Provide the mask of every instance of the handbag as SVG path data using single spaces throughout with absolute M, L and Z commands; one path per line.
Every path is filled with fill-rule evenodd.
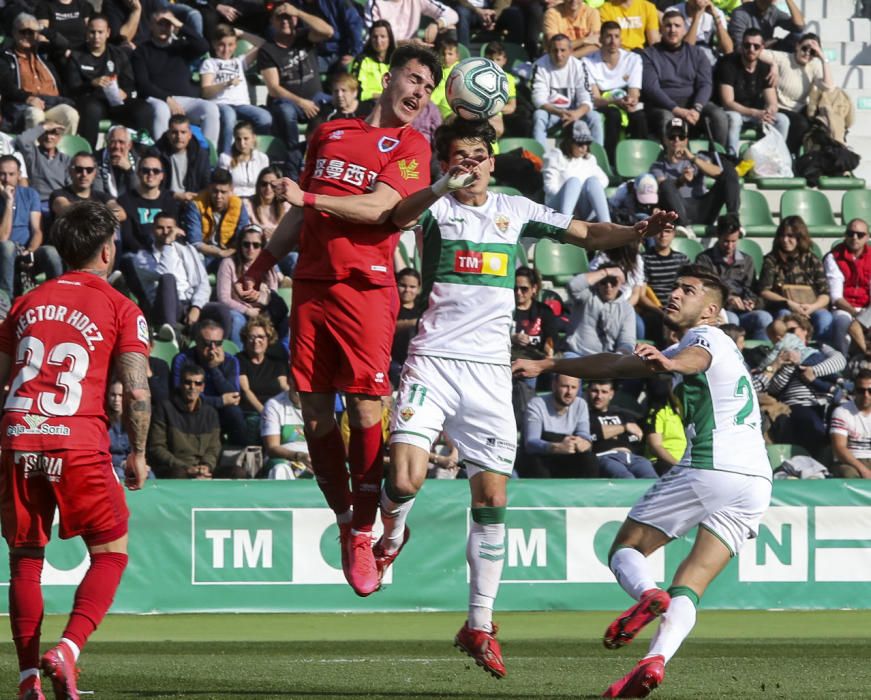
M 212 478 L 221 479 L 241 479 L 256 478 L 263 467 L 263 457 L 262 448 L 258 446 L 248 446 L 241 448 L 229 448 L 222 451 Z
M 789 301 L 801 304 L 812 304 L 816 301 L 817 296 L 814 290 L 810 285 L 800 284 L 784 284 L 782 288 L 783 295 Z

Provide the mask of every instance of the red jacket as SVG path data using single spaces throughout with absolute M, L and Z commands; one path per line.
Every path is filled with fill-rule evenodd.
M 837 265 L 844 277 L 844 283 L 843 298 L 857 309 L 866 308 L 871 302 L 871 254 L 867 245 L 858 258 L 848 251 L 844 243 L 840 243 L 832 249 L 831 253 Z

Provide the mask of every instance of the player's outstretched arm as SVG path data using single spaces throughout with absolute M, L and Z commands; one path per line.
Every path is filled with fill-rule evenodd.
M 123 388 L 123 413 L 126 429 L 131 445 L 131 452 L 127 459 L 125 471 L 125 483 L 129 490 L 141 489 L 146 479 L 148 470 L 145 459 L 146 444 L 151 414 L 151 399 L 147 376 L 148 365 L 146 356 L 140 353 L 128 352 L 119 355 L 115 369 Z
M 423 212 L 444 195 L 467 187 L 484 176 L 477 168 L 478 162 L 473 160 L 467 160 L 453 166 L 438 180 L 429 187 L 423 189 L 400 201 L 394 208 L 391 219 L 398 228 L 407 228 L 417 220 Z
M 261 283 L 268 272 L 276 263 L 297 247 L 300 235 L 303 219 L 302 208 L 292 207 L 281 218 L 272 236 L 266 246 L 254 262 L 234 285 L 236 292 L 241 299 L 250 303 L 255 303 L 259 301 Z
M 651 217 L 632 226 L 625 226 L 609 223 L 594 223 L 573 219 L 567 231 L 564 241 L 583 248 L 599 250 L 608 250 L 639 241 L 646 236 L 654 236 L 663 229 L 673 228 L 678 215 L 674 212 L 657 211 Z
M 402 199 L 401 194 L 385 183 L 377 181 L 373 190 L 364 194 L 337 196 L 304 192 L 297 183 L 287 178 L 282 178 L 276 188 L 276 193 L 296 208 L 309 207 L 352 223 L 372 225 L 384 223 L 388 221 L 394 208 Z
M 545 372 L 551 372 L 588 379 L 646 378 L 657 372 L 639 356 L 614 353 L 601 353 L 579 358 L 565 358 L 559 359 L 549 358 L 541 360 L 517 360 L 512 363 L 513 376 L 528 378 L 535 377 Z
M 685 348 L 673 357 L 669 359 L 653 346 L 646 344 L 638 344 L 635 349 L 634 355 L 642 359 L 653 372 L 671 372 L 686 375 L 696 374 L 706 371 L 710 366 L 712 358 L 710 353 L 701 347 L 695 346 Z

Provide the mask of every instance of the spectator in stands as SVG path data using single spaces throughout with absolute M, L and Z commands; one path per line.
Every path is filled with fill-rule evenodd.
M 822 52 L 818 35 L 811 33 L 803 34 L 796 44 L 794 52 L 788 53 L 781 51 L 767 50 L 762 52 L 760 60 L 773 65 L 776 70 L 777 80 L 776 90 L 779 110 L 789 119 L 789 132 L 787 143 L 794 157 L 798 156 L 804 135 L 810 127 L 810 121 L 806 112 L 811 90 L 814 86 L 823 91 L 831 90 L 835 86 L 829 65 Z
M 616 146 L 624 129 L 631 138 L 646 138 L 648 133 L 645 114 L 639 103 L 642 85 L 642 61 L 639 55 L 622 48 L 622 33 L 618 22 L 609 21 L 602 24 L 600 32 L 601 50 L 585 57 L 583 63 L 587 71 L 594 105 L 604 122 L 604 147 L 611 163 L 616 163 Z
M 95 150 L 101 120 L 109 118 L 112 122 L 128 125 L 139 131 L 148 131 L 153 123 L 151 106 L 144 100 L 133 98 L 136 87 L 133 71 L 127 52 L 121 47 L 107 43 L 110 37 L 108 20 L 104 15 L 94 15 L 87 23 L 87 43 L 83 50 L 75 51 L 64 64 L 64 80 L 67 94 L 75 96 L 77 109 L 80 116 L 80 134 Z
M 391 351 L 390 378 L 393 386 L 398 388 L 400 373 L 407 357 L 409 345 L 417 330 L 417 323 L 421 315 L 421 310 L 418 304 L 418 299 L 421 289 L 421 275 L 415 268 L 407 267 L 397 272 L 397 287 L 400 305 L 398 312 Z
M 201 146 L 198 140 L 193 137 L 189 118 L 184 114 L 174 114 L 169 120 L 169 126 L 163 136 L 157 141 L 156 146 L 161 156 L 165 173 L 169 174 L 169 181 L 166 186 L 178 201 L 191 201 L 208 185 L 211 171 L 208 151 Z
M 551 6 L 544 12 L 543 21 L 543 32 L 545 41 L 549 42 L 552 37 L 558 34 L 562 34 L 569 37 L 573 56 L 580 58 L 598 51 L 599 45 L 599 37 L 601 22 L 599 12 L 586 4 L 581 0 L 564 0 L 560 3 Z
M 13 40 L 5 44 L 0 57 L 0 91 L 2 95 L 2 115 L 12 131 L 28 130 L 45 122 L 57 123 L 63 126 L 67 133 L 76 133 L 79 122 L 79 115 L 68 98 L 62 97 L 63 87 L 56 65 L 62 58 L 63 51 L 55 43 L 48 41 L 34 16 L 26 13 L 21 13 L 15 18 L 12 29 Z
M 696 259 L 695 264 L 713 270 L 729 289 L 729 296 L 726 301 L 725 310 L 730 323 L 740 324 L 753 340 L 766 340 L 765 330 L 772 321 L 772 315 L 767 311 L 762 309 L 762 301 L 756 293 L 756 276 L 753 258 L 738 249 L 737 245 L 742 235 L 741 225 L 737 215 L 727 214 L 718 218 L 716 226 L 717 241 L 714 246 L 703 251 Z
M 364 27 L 362 18 L 355 4 L 346 0 L 300 0 L 301 8 L 312 14 L 323 18 L 331 27 L 333 31 L 331 38 L 318 44 L 317 51 L 319 73 L 328 74 L 347 71 L 354 58 L 363 50 Z
M 206 266 L 209 271 L 215 271 L 223 258 L 228 258 L 235 255 L 238 235 L 249 223 L 247 211 L 243 206 L 241 198 L 234 194 L 232 177 L 228 171 L 218 168 L 211 175 L 208 187 L 195 198 L 184 206 L 182 213 L 182 227 L 186 233 L 187 242 L 196 248 L 199 253 L 204 256 Z
M 545 155 L 542 172 L 546 205 L 560 212 L 583 220 L 607 223 L 611 221 L 605 189 L 609 184 L 609 179 L 590 150 L 593 137 L 586 123 L 580 119 L 564 129 L 557 147 L 549 150 Z
M 310 123 L 306 136 L 309 137 L 321 123 L 335 119 L 356 118 L 354 117 L 365 118 L 372 111 L 373 101 L 363 102 L 358 98 L 359 90 L 359 84 L 357 80 L 352 74 L 341 72 L 333 75 L 331 85 L 332 102 L 321 105 L 319 114 Z
M 156 154 L 147 154 L 140 159 L 137 168 L 138 183 L 119 197 L 118 202 L 126 214 L 121 229 L 121 242 L 122 260 L 124 254 L 132 254 L 144 249 L 151 249 L 154 241 L 152 231 L 156 215 L 162 211 L 168 212 L 175 221 L 178 217 L 179 202 L 174 197 L 172 192 L 161 187 L 165 177 L 162 160 Z
M 36 14 L 39 24 L 40 30 L 49 33 L 64 50 L 75 52 L 85 50 L 87 26 L 90 18 L 95 12 L 93 5 L 86 0 L 43 0 L 36 5 Z
M 711 135 L 716 142 L 725 146 L 728 132 L 728 121 L 723 109 L 711 102 L 713 88 L 711 64 L 701 49 L 685 42 L 686 26 L 682 15 L 673 9 L 663 14 L 662 25 L 662 40 L 642 51 L 643 72 L 642 81 L 642 98 L 648 118 L 650 133 L 659 135 L 671 120 L 678 118 L 685 122 L 689 130 L 702 136 L 706 136 L 705 121 L 709 125 Z
M 823 259 L 823 263 L 833 308 L 832 341 L 834 346 L 846 356 L 848 352 L 850 340 L 848 331 L 853 323 L 871 303 L 871 248 L 868 244 L 869 227 L 865 221 L 859 218 L 855 218 L 847 223 L 844 240 L 836 245 Z M 857 332 L 857 341 L 864 336 L 864 331 Z M 862 315 L 863 321 L 868 315 Z M 866 321 L 865 325 L 871 325 Z
M 246 121 L 240 121 L 235 124 L 233 131 L 234 139 L 229 153 L 222 153 L 218 160 L 218 168 L 224 169 L 230 172 L 235 194 L 241 197 L 250 197 L 255 193 L 257 178 L 260 172 L 270 164 L 268 156 L 262 151 L 257 148 L 257 142 L 253 125 Z
M 508 100 L 501 112 L 489 121 L 498 134 L 503 134 L 506 130 L 511 128 L 510 119 L 507 125 L 504 118 L 510 117 L 516 113 L 517 105 L 517 80 L 510 70 L 507 52 L 503 44 L 497 41 L 492 41 L 487 43 L 484 56 L 498 65 L 505 73 L 508 85 Z
M 622 270 L 616 266 L 605 266 L 596 271 L 577 275 L 568 284 L 569 294 L 574 304 L 565 341 L 566 350 L 578 357 L 603 352 L 620 352 L 629 354 L 633 352 L 636 340 L 636 320 L 632 305 L 620 297 L 620 289 L 626 278 Z
M 600 120 L 593 110 L 592 98 L 588 90 L 585 71 L 581 61 L 572 55 L 571 42 L 567 36 L 558 33 L 550 40 L 548 53 L 535 61 L 531 83 L 532 100 L 535 110 L 533 117 L 533 137 L 547 149 L 547 130 L 560 124 L 564 128 L 571 128 L 576 121 L 583 120 L 590 129 L 594 141 L 603 144 L 603 133 Z
M 644 337 L 660 345 L 663 340 L 663 309 L 675 287 L 679 269 L 691 263 L 688 256 L 672 248 L 675 233 L 673 229 L 667 229 L 659 232 L 652 240 L 654 246 L 642 255 L 645 281 L 645 288 L 640 295 L 636 311 L 643 316 L 645 329 Z
M 52 192 L 69 184 L 69 173 L 70 157 L 58 150 L 57 146 L 65 129 L 63 125 L 52 122 L 44 122 L 20 134 L 14 141 L 14 145 L 24 158 L 29 176 L 29 184 L 39 195 L 43 213 L 48 213 L 48 201 Z
M 515 298 L 514 327 L 511 335 L 512 359 L 522 358 L 537 359 L 553 356 L 558 339 L 558 324 L 554 313 L 548 305 L 538 300 L 538 295 L 541 285 L 541 278 L 538 271 L 525 265 L 516 269 L 514 293 Z
M 204 369 L 196 364 L 186 363 L 179 370 L 179 383 L 171 398 L 157 405 L 152 418 L 147 451 L 148 461 L 158 478 L 177 478 L 210 479 L 217 465 L 221 449 L 221 434 L 218 416 L 214 407 L 205 401 L 202 395 L 205 383 Z
M 258 224 L 247 224 L 240 232 L 238 246 L 231 257 L 223 257 L 217 270 L 216 291 L 217 300 L 231 311 L 232 324 L 229 338 L 238 346 L 242 346 L 242 329 L 252 320 L 266 313 L 278 327 L 282 327 L 282 337 L 287 335 L 287 308 L 285 303 L 273 295 L 282 280 L 282 275 L 275 266 L 265 277 L 260 289 L 260 296 L 256 302 L 245 302 L 237 293 L 236 284 L 265 247 L 265 235 Z
M 644 422 L 643 431 L 645 435 L 646 457 L 652 461 L 657 474 L 662 475 L 681 460 L 687 448 L 687 440 L 682 418 L 682 405 L 673 392 L 673 377 L 667 374 L 653 376 L 646 383 L 645 392 L 647 396 L 647 411 Z
M 94 189 L 105 193 L 112 197 L 117 198 L 136 187 L 139 181 L 137 171 L 138 156 L 132 148 L 132 143 L 129 130 L 124 126 L 116 125 L 109 128 L 105 135 L 106 143 L 105 147 L 96 153 L 97 169 L 97 177 L 94 182 Z
M 32 266 L 35 273 L 44 273 L 49 280 L 62 274 L 63 266 L 59 255 L 53 246 L 43 245 L 42 216 L 38 192 L 20 184 L 20 165 L 13 155 L 0 156 L 0 288 L 11 300 L 14 296 L 15 269 L 16 259 L 20 264 Z
M 459 42 L 450 33 L 443 33 L 437 38 L 434 49 L 439 58 L 442 68 L 442 79 L 431 94 L 430 101 L 439 108 L 442 118 L 446 119 L 452 115 L 452 109 L 447 101 L 445 90 L 447 79 L 453 68 L 460 60 Z
M 218 24 L 212 43 L 214 56 L 206 59 L 200 68 L 201 96 L 217 105 L 220 116 L 220 136 L 216 145 L 219 154 L 230 154 L 234 141 L 236 120 L 242 118 L 255 133 L 269 134 L 272 126 L 272 115 L 265 109 L 251 103 L 246 71 L 254 65 L 260 47 L 264 42 L 263 38 L 237 30 L 226 24 Z M 242 56 L 236 56 L 238 38 L 243 38 L 253 47 Z
M 224 331 L 220 324 L 210 319 L 203 319 L 196 326 L 194 347 L 183 349 L 173 361 L 172 369 L 175 386 L 180 387 L 182 367 L 189 362 L 199 365 L 205 373 L 205 384 L 202 395 L 203 401 L 218 410 L 222 433 L 226 433 L 229 444 L 240 446 L 246 445 L 247 435 L 245 420 L 240 404 L 241 398 L 239 382 L 239 363 L 236 357 L 225 353 L 223 346 Z
M 721 208 L 725 205 L 727 212 L 736 213 L 740 205 L 740 183 L 734 167 L 724 159 L 719 165 L 711 161 L 707 155 L 695 155 L 689 148 L 689 130 L 687 122 L 677 116 L 667 122 L 663 134 L 663 152 L 658 160 L 651 165 L 651 172 L 659 182 L 659 197 L 660 207 L 678 212 L 678 224 L 682 226 L 705 225 L 713 224 Z M 705 182 L 706 176 L 716 181 L 709 190 Z
M 717 66 L 716 77 L 719 93 L 719 102 L 726 111 L 728 122 L 727 152 L 737 159 L 741 133 L 748 125 L 756 127 L 761 134 L 764 124 L 772 125 L 786 140 L 789 130 L 789 120 L 786 115 L 778 111 L 777 94 L 771 75 L 772 65 L 757 60 L 764 46 L 761 31 L 751 28 L 745 34 L 738 52 L 723 57 Z
M 579 396 L 580 380 L 570 376 L 554 374 L 551 393 L 546 396 L 536 396 L 527 405 L 523 427 L 523 448 L 529 463 L 519 470 L 521 478 L 578 478 L 598 476 L 598 461 L 592 451 L 592 439 L 588 406 L 583 398 Z
M 13 136 L 0 132 L 0 156 L 5 155 L 12 155 L 18 160 L 20 168 L 20 182 L 23 184 L 28 184 L 28 177 L 25 160 L 23 154 L 17 150 L 15 144 Z
M 274 9 L 271 22 L 274 33 L 273 38 L 262 46 L 258 55 L 258 68 L 268 91 L 267 107 L 273 117 L 273 127 L 276 135 L 284 141 L 292 157 L 287 167 L 289 176 L 294 179 L 298 176 L 302 159 L 302 148 L 300 144 L 298 123 L 308 121 L 317 116 L 321 104 L 329 101 L 330 97 L 323 90 L 318 68 L 317 45 L 332 37 L 333 29 L 328 23 L 319 17 L 303 11 L 284 1 Z
M 619 285 L 619 299 L 628 303 L 636 312 L 636 338 L 645 338 L 645 329 L 642 317 L 637 312 L 639 302 L 645 286 L 644 260 L 639 251 L 639 247 L 635 244 L 629 244 L 607 251 L 599 251 L 589 262 L 589 270 L 594 271 L 607 267 L 615 266 L 619 267 L 624 276 Z
M 262 414 L 265 402 L 280 392 L 285 392 L 289 389 L 288 378 L 288 364 L 286 358 L 279 359 L 269 354 L 268 350 L 275 345 L 278 337 L 275 328 L 267 315 L 249 318 L 241 333 L 243 345 L 242 351 L 236 355 L 239 362 L 240 374 L 241 405 L 244 412 Z
M 267 459 L 268 479 L 293 479 L 304 476 L 313 477 L 307 443 L 304 434 L 304 425 L 298 393 L 292 385 L 287 390 L 271 398 L 265 403 L 261 418 L 261 433 L 264 449 Z
M 716 62 L 718 54 L 725 56 L 733 53 L 734 44 L 727 30 L 728 19 L 722 10 L 716 6 L 712 0 L 687 0 L 666 9 L 679 11 L 685 20 L 687 32 L 684 40 L 688 44 L 696 46 L 704 52 L 713 66 Z
M 615 221 L 630 225 L 651 216 L 659 201 L 659 187 L 657 179 L 650 173 L 645 173 L 629 181 L 621 184 L 609 198 L 608 203 Z
M 250 199 L 245 199 L 244 204 L 251 222 L 259 225 L 262 229 L 267 243 L 279 221 L 290 208 L 290 204 L 275 196 L 274 186 L 283 176 L 282 171 L 276 165 L 271 165 L 260 171 L 257 179 L 255 192 Z
M 777 229 L 771 252 L 765 255 L 759 282 L 760 296 L 766 301 L 766 309 L 779 318 L 791 313 L 809 317 L 813 326 L 815 337 L 820 340 L 828 338 L 833 315 L 827 309 L 830 299 L 829 288 L 822 263 L 812 251 L 810 235 L 803 219 L 795 215 L 782 218 Z
M 139 96 L 146 98 L 153 111 L 152 137 L 159 140 L 168 129 L 171 116 L 184 115 L 199 121 L 204 135 L 213 145 L 219 141 L 220 129 L 220 114 L 216 103 L 202 98 L 201 86 L 193 80 L 190 65 L 209 51 L 208 41 L 182 24 L 168 8 L 152 13 L 150 23 L 151 37 L 134 51 L 132 62 Z
M 643 443 L 643 432 L 633 416 L 623 409 L 610 407 L 615 394 L 615 386 L 613 380 L 603 379 L 589 381 L 587 392 L 587 401 L 590 408 L 590 421 L 593 449 L 599 461 L 601 477 L 610 479 L 657 478 L 657 474 L 651 462 L 635 452 Z
M 189 5 L 176 2 L 170 4 L 164 0 L 103 0 L 101 10 L 108 17 L 112 34 L 126 50 L 133 51 L 138 46 L 145 43 L 150 37 L 149 21 L 154 12 L 167 8 L 195 34 L 203 36 L 203 18 L 200 12 Z
M 477 0 L 473 3 L 469 0 L 456 0 L 451 3 L 458 15 L 458 20 L 456 26 L 456 36 L 459 43 L 467 47 L 471 45 L 471 32 L 475 29 L 488 33 L 499 30 L 497 23 L 500 14 L 507 4 L 502 2 L 494 2 L 494 0 Z
M 439 33 L 455 28 L 459 18 L 455 10 L 437 0 L 367 0 L 364 12 L 364 19 L 366 26 L 371 26 L 376 20 L 386 20 L 390 23 L 396 42 L 401 44 L 415 39 L 423 16 L 433 20 L 424 31 L 423 42 L 433 47 Z
M 653 45 L 660 41 L 660 22 L 656 6 L 647 0 L 606 0 L 599 9 L 600 16 L 602 23 L 609 22 L 617 22 L 623 31 L 622 43 L 624 48 L 631 51 Z
M 747 29 L 752 28 L 760 30 L 767 48 L 771 48 L 782 51 L 790 51 L 796 42 L 797 34 L 803 31 L 805 23 L 804 18 L 795 0 L 786 0 L 787 13 L 777 7 L 776 0 L 750 0 L 740 5 L 732 11 L 728 27 L 728 31 L 735 45 L 739 44 Z M 790 36 L 779 40 L 774 38 L 774 32 L 775 28 L 781 28 L 789 32 Z
M 360 88 L 359 100 L 364 101 L 376 98 L 382 91 L 382 76 L 389 71 L 389 65 L 392 54 L 395 49 L 395 41 L 390 23 L 385 20 L 376 20 L 371 26 L 361 54 L 356 59 L 352 65 L 350 72 L 357 77 Z
M 73 156 L 69 170 L 70 184 L 63 188 L 52 192 L 49 202 L 51 211 L 55 217 L 59 216 L 73 204 L 82 201 L 95 201 L 106 205 L 121 223 L 126 218 L 126 214 L 115 198 L 106 193 L 96 190 L 93 185 L 97 175 L 97 163 L 93 154 L 85 152 L 80 152 Z
M 123 408 L 123 384 L 119 381 L 113 381 L 108 388 L 106 408 L 108 421 L 108 432 L 110 444 L 110 453 L 115 473 L 119 480 L 123 482 L 125 475 L 125 463 L 131 447 L 124 423 Z M 147 478 L 154 479 L 154 473 L 149 469 Z
M 853 393 L 853 399 L 835 408 L 832 415 L 830 433 L 834 463 L 832 467 L 833 475 L 840 478 L 871 478 L 871 371 L 862 369 L 857 376 Z

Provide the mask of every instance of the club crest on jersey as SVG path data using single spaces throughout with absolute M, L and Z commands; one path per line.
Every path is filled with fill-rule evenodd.
M 383 153 L 388 153 L 395 149 L 399 144 L 399 139 L 391 137 L 384 136 L 379 139 L 377 146 L 379 151 Z
M 407 161 L 403 159 L 398 162 L 401 177 L 405 180 L 418 180 L 420 176 L 418 168 L 418 161 L 414 159 Z
M 330 134 L 328 138 L 331 140 L 338 140 L 342 139 L 344 134 L 344 130 L 336 130 Z
M 509 229 L 510 222 L 509 218 L 503 214 L 497 214 L 494 219 L 494 224 L 500 231 L 504 233 Z
M 411 419 L 414 415 L 414 409 L 410 407 L 404 407 L 400 412 L 400 416 L 403 421 L 407 421 Z

